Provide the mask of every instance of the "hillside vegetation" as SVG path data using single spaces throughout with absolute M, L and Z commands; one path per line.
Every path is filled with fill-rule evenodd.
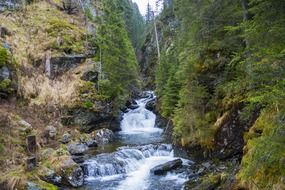
M 156 89 L 160 102 L 160 109 L 163 116 L 172 120 L 174 125 L 173 139 L 184 146 L 200 145 L 217 157 L 232 157 L 237 154 L 243 154 L 240 170 L 237 175 L 240 187 L 251 189 L 284 189 L 284 183 L 284 132 L 285 128 L 284 121 L 284 106 L 285 40 L 284 35 L 285 27 L 285 3 L 281 0 L 244 0 L 228 1 L 224 0 L 210 1 L 174 0 L 166 7 L 157 19 L 162 37 L 159 44 L 162 48 L 161 59 L 156 58 L 154 61 L 156 70 Z

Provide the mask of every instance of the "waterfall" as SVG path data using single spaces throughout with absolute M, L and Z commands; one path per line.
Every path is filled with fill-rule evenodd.
M 137 102 L 138 108 L 131 110 L 124 114 L 121 123 L 121 131 L 117 134 L 120 138 L 127 146 L 118 147 L 116 151 L 109 153 L 105 153 L 99 154 L 85 161 L 82 165 L 85 175 L 86 187 L 84 190 L 146 190 L 164 190 L 168 189 L 175 190 L 181 189 L 187 178 L 185 172 L 173 173 L 169 172 L 164 176 L 156 176 L 150 172 L 151 169 L 161 164 L 177 159 L 174 155 L 172 144 L 164 144 L 156 140 L 160 138 L 161 138 L 163 130 L 155 126 L 156 115 L 152 112 L 146 109 L 146 104 L 155 98 L 154 94 L 151 92 L 147 92 L 146 97 L 135 101 Z M 183 165 L 188 165 L 187 161 L 183 159 Z M 153 138 L 157 141 L 153 143 Z
M 146 109 L 145 107 L 147 103 L 155 98 L 154 94 L 151 92 L 149 92 L 149 96 L 147 98 L 143 98 L 136 101 L 139 107 L 124 114 L 123 119 L 121 123 L 121 129 L 122 129 L 121 133 L 125 134 L 146 133 L 161 133 L 163 130 L 159 128 L 155 127 L 155 125 L 156 115 L 152 112 Z

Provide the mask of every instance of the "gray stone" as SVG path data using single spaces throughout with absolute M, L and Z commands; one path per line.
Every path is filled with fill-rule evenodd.
M 17 123 L 19 124 L 21 128 L 20 127 L 20 131 L 26 133 L 26 134 L 30 133 L 33 129 L 32 125 L 24 120 L 21 120 Z
M 39 175 L 41 179 L 49 183 L 51 183 L 57 185 L 61 184 L 62 180 L 62 177 L 56 174 L 55 171 L 52 170 L 48 168 L 44 167 L 42 167 L 39 171 Z
M 78 166 L 77 168 L 73 169 L 72 173 L 68 176 L 68 182 L 69 182 L 71 186 L 75 187 L 79 187 L 83 185 L 84 179 L 84 175 L 82 170 L 81 167 Z
M 92 134 L 94 138 L 97 142 L 99 144 L 105 144 L 110 142 L 114 140 L 114 136 L 115 137 L 113 132 L 111 130 L 107 129 L 99 129 L 101 130 L 94 131 Z
M 86 144 L 80 143 L 76 143 L 78 144 L 72 144 L 68 145 L 68 152 L 69 150 L 70 154 L 75 155 L 81 155 L 85 154 L 88 150 L 88 146 Z
M 0 82 L 3 80 L 7 79 L 11 79 L 12 73 L 8 67 L 4 66 L 1 68 L 0 69 Z
M 83 185 L 84 180 L 84 176 L 83 171 L 79 165 L 74 162 L 71 158 L 68 158 L 61 163 L 62 167 L 62 183 L 73 187 L 79 187 Z
M 71 134 L 67 133 L 64 133 L 61 140 L 62 143 L 65 144 L 69 143 L 71 140 Z
M 97 129 L 108 128 L 113 130 L 116 131 L 120 130 L 120 126 L 117 121 L 117 117 L 114 116 L 111 111 L 112 110 L 111 105 L 102 103 L 103 106 L 104 104 L 104 107 L 99 106 L 99 110 L 94 111 L 87 109 L 83 108 L 68 110 L 67 114 L 67 118 L 61 120 L 66 124 L 67 123 L 74 125 L 79 125 L 82 132 L 90 133 L 91 132 Z M 96 108 L 98 108 L 97 104 L 96 103 Z
M 97 140 L 89 139 L 91 140 L 88 140 L 84 143 L 89 147 L 97 147 L 98 145 L 96 141 Z
M 41 190 L 41 188 L 36 184 L 32 182 L 28 181 L 27 184 L 27 190 Z
M 60 177 L 59 179 L 59 175 L 61 178 L 59 186 L 79 187 L 83 185 L 84 180 L 84 176 L 83 171 L 80 166 L 76 163 L 75 163 L 71 157 L 71 156 L 64 155 L 64 156 L 59 157 L 59 159 L 54 160 L 54 164 L 52 164 L 50 169 L 56 172 L 55 176 L 53 173 L 54 172 L 50 172 L 51 175 L 53 180 L 57 180 L 55 182 L 59 181 Z
M 86 56 L 84 55 L 66 55 L 68 56 L 58 57 L 52 57 L 50 58 L 50 62 L 48 70 L 50 71 L 50 78 L 55 78 L 72 69 L 75 68 L 86 60 Z
M 156 100 L 154 99 L 149 101 L 146 103 L 146 104 L 145 108 L 151 111 L 154 111 L 156 106 Z
M 206 163 L 202 163 L 202 167 L 203 166 L 207 169 L 209 169 L 211 165 L 209 162 L 204 162 Z
M 167 172 L 178 168 L 182 166 L 182 160 L 180 159 L 175 159 L 177 160 L 170 161 L 163 164 L 157 166 L 151 169 L 150 172 L 156 175 L 163 175 L 167 173 Z
M 99 73 L 95 71 L 88 71 L 84 73 L 83 74 L 81 78 L 81 80 L 89 81 L 95 83 L 97 83 L 98 79 Z
M 35 156 L 31 157 L 30 157 L 26 159 L 26 163 L 27 171 L 30 171 L 34 169 L 37 165 L 37 161 Z
M 48 133 L 50 138 L 52 138 L 52 139 L 56 137 L 57 131 L 55 127 L 51 125 L 48 125 L 45 129 Z

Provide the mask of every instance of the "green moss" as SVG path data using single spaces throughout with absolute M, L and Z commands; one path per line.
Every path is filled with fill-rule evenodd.
M 46 30 L 49 35 L 50 36 L 54 38 L 51 41 L 51 47 L 56 50 L 71 53 L 82 53 L 84 50 L 84 45 L 83 43 L 85 39 L 84 37 L 85 37 L 84 33 L 80 28 L 75 25 L 68 23 L 66 20 L 62 19 L 50 19 L 48 23 Z M 60 37 L 60 42 L 58 41 L 57 37 Z
M 238 176 L 244 186 L 249 187 L 257 185 L 259 188 L 266 189 L 272 189 L 274 185 L 277 185 L 282 182 L 282 176 L 285 177 L 285 140 L 283 134 L 285 130 L 285 126 L 282 120 L 284 116 L 285 110 L 279 112 L 269 109 L 264 111 L 258 119 L 255 124 L 247 135 L 247 142 L 246 151 L 247 151 L 242 160 L 241 169 Z
M 9 79 L 4 79 L 4 80 L 0 82 L 0 91 L 4 91 L 10 93 L 13 91 L 13 88 L 11 88 L 11 80 Z
M 83 103 L 84 108 L 85 108 L 89 109 L 93 107 L 94 104 L 90 101 L 87 101 Z
M 47 30 L 48 34 L 52 36 L 57 37 L 59 33 L 61 33 L 65 30 L 79 30 L 76 26 L 69 23 L 66 20 L 62 19 L 52 19 L 48 22 L 49 26 Z
M 61 145 L 60 148 L 57 149 L 53 154 L 53 156 L 58 156 L 69 155 L 69 153 L 67 149 L 67 146 L 65 145 Z
M 35 183 L 38 187 L 39 189 L 46 190 L 58 190 L 58 187 L 54 185 L 41 180 L 38 180 L 34 181 L 31 182 Z
M 0 47 L 0 67 L 1 67 L 7 64 L 9 56 L 8 57 L 8 53 L 7 50 L 2 47 Z

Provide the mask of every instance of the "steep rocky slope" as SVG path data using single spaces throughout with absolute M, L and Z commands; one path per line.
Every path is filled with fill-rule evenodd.
M 64 1 L 38 1 L 24 6 L 17 4 L 20 10 L 5 10 L 0 13 L 0 106 L 0 158 L 1 162 L 0 166 L 2 173 L 0 180 L 1 189 L 57 189 L 57 186 L 78 187 L 83 185 L 83 171 L 72 159 L 72 154 L 83 153 L 90 147 L 96 146 L 107 139 L 112 137 L 112 133 L 109 129 L 116 131 L 119 127 L 119 111 L 112 106 L 112 101 L 107 100 L 99 92 L 98 82 L 101 65 L 96 57 L 99 53 L 93 43 L 97 27 L 95 18 L 100 10 L 101 3 L 97 1 L 70 1 L 72 8 L 63 6 Z

